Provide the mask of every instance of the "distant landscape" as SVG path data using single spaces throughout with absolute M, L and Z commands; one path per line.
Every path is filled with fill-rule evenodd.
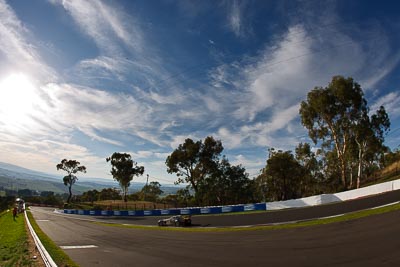
M 56 194 L 61 194 L 68 193 L 68 188 L 62 183 L 62 174 L 58 177 L 50 174 L 39 172 L 3 162 L 0 162 L 0 195 L 4 194 L 4 190 L 11 190 L 16 191 L 26 189 L 39 192 L 50 191 Z M 73 192 L 75 195 L 79 195 L 86 191 L 95 189 L 100 190 L 104 188 L 119 188 L 117 181 L 100 178 L 79 178 L 79 179 L 73 188 Z M 161 187 L 165 195 L 177 193 L 175 192 L 182 187 L 176 186 L 172 184 L 161 185 Z M 140 191 L 145 184 L 133 182 L 129 190 L 131 192 Z

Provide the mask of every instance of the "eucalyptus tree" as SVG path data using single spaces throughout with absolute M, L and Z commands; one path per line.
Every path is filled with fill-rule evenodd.
M 63 177 L 63 182 L 65 186 L 68 186 L 69 194 L 67 201 L 69 203 L 70 203 L 72 195 L 72 186 L 78 179 L 76 175 L 75 174 L 79 172 L 87 173 L 86 172 L 86 167 L 84 166 L 80 166 L 80 162 L 79 162 L 75 160 L 71 160 L 63 159 L 60 163 L 56 165 L 57 170 L 63 170 L 67 172 L 67 175 Z
M 134 176 L 138 176 L 143 175 L 144 171 L 144 166 L 138 166 L 137 163 L 133 161 L 130 154 L 114 152 L 111 157 L 106 158 L 106 161 L 111 163 L 112 167 L 110 171 L 113 177 L 119 184 L 122 190 L 124 201 L 127 202 L 127 195 L 128 189 L 132 180 Z
M 359 189 L 365 160 L 368 154 L 372 160 L 376 159 L 375 155 L 380 155 L 380 151 L 384 150 L 384 138 L 390 128 L 390 121 L 385 109 L 382 105 L 376 112 L 370 116 L 368 110 L 364 111 L 359 122 L 355 124 L 354 131 L 354 140 L 357 145 L 358 151 L 358 157 L 357 180 L 357 187 Z
M 353 142 L 358 143 L 358 148 L 359 156 L 357 160 L 362 164 L 363 160 L 363 154 L 370 144 L 378 140 L 383 144 L 383 132 L 387 131 L 388 119 L 386 113 L 382 107 L 378 112 L 375 119 L 374 115 L 369 121 L 367 103 L 360 85 L 351 78 L 345 78 L 341 76 L 335 76 L 326 88 L 316 87 L 308 93 L 306 101 L 302 101 L 299 113 L 300 113 L 303 126 L 307 128 L 310 137 L 315 144 L 321 141 L 321 145 L 326 149 L 335 152 L 338 160 L 338 167 L 340 171 L 341 183 L 343 188 L 348 188 L 349 184 L 349 160 L 355 160 L 351 156 L 351 147 Z M 366 140 L 361 140 L 366 133 L 367 136 Z
M 231 165 L 227 159 L 224 156 L 218 164 L 218 169 L 211 175 L 204 179 L 204 181 L 200 184 L 198 194 L 203 204 L 210 205 L 214 205 L 237 204 L 250 202 L 253 198 L 253 189 L 251 181 L 248 177 L 245 168 L 240 165 Z
M 215 172 L 218 168 L 218 161 L 223 148 L 221 141 L 217 140 L 209 136 L 203 141 L 200 140 L 196 142 L 189 138 L 186 139 L 184 143 L 179 145 L 166 159 L 167 171 L 169 173 L 175 173 L 179 179 L 174 183 L 178 184 L 187 182 L 194 191 L 196 195 L 198 191 L 200 183 L 204 182 L 205 178 Z
M 272 153 L 267 160 L 266 165 L 259 177 L 266 180 L 266 192 L 269 199 L 273 201 L 278 201 L 296 198 L 301 196 L 301 182 L 302 176 L 304 172 L 303 168 L 295 158 L 291 152 L 292 151 L 286 151 L 284 152 L 279 150 Z
M 303 196 L 316 194 L 320 191 L 319 186 L 323 179 L 323 176 L 321 170 L 321 162 L 317 158 L 316 154 L 313 152 L 309 143 L 300 143 L 295 150 L 295 157 L 298 162 L 303 168 L 303 173 L 300 181 L 301 187 L 301 195 Z

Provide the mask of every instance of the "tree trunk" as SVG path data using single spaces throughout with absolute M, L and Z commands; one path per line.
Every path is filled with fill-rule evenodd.
M 341 159 L 341 179 L 344 190 L 346 187 L 346 164 L 344 159 Z
M 67 200 L 67 203 L 70 203 L 72 195 L 72 184 L 68 187 L 69 191 L 69 196 Z
M 350 179 L 348 189 L 351 189 L 353 185 L 353 168 L 350 168 Z
M 359 146 L 359 156 L 358 154 L 359 160 L 358 168 L 357 181 L 357 188 L 361 187 L 360 186 L 360 184 L 362 173 L 363 155 L 364 150 L 366 147 L 366 141 L 364 141 L 363 144 L 357 142 Z

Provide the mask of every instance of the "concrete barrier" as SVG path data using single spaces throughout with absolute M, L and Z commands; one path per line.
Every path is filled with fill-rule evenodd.
M 367 196 L 372 195 L 378 194 L 391 191 L 393 190 L 393 185 L 394 181 L 390 181 L 383 183 L 374 185 L 362 188 L 346 191 L 334 194 L 333 195 L 343 201 L 354 199 Z
M 399 190 L 400 188 L 400 179 L 398 180 L 393 181 L 392 187 L 393 186 L 392 190 Z
M 268 210 L 275 210 L 291 208 L 298 208 L 318 205 L 332 203 L 340 201 L 345 201 L 359 198 L 379 194 L 400 189 L 400 178 L 399 180 L 391 181 L 362 188 L 346 191 L 334 194 L 325 194 L 298 199 L 288 200 L 284 201 L 270 202 L 266 203 Z

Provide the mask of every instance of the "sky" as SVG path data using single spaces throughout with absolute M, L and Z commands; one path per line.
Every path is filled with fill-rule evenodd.
M 40 0 L 0 0 L 0 161 L 64 177 L 55 167 L 64 158 L 77 160 L 87 168 L 87 173 L 81 176 L 113 179 L 110 173 L 111 166 L 104 160 L 115 152 L 127 152 L 140 165 L 145 166 L 145 174 L 133 180 L 143 182 L 148 174 L 151 181 L 169 184 L 178 179 L 166 171 L 165 159 L 186 139 L 203 140 L 209 135 L 221 141 L 224 147 L 223 153 L 233 165 L 241 164 L 253 179 L 265 165 L 269 148 L 293 151 L 300 142 L 310 142 L 305 128 L 300 124 L 299 105 L 313 88 L 319 86 L 325 87 L 335 74 L 353 78 L 361 85 L 372 113 L 381 105 L 385 107 L 391 121 L 391 131 L 386 138 L 386 145 L 393 149 L 399 148 L 400 139 L 400 3 L 396 1 L 360 1 L 276 0 L 262 1 L 136 0 L 132 1 Z

